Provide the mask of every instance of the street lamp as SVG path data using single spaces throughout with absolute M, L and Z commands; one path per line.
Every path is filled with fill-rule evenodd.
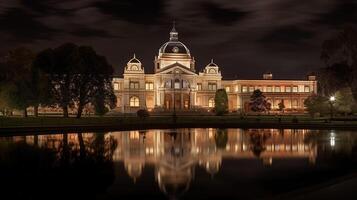
M 331 96 L 329 99 L 330 107 L 330 117 L 332 120 L 333 116 L 333 104 L 336 100 L 335 96 Z

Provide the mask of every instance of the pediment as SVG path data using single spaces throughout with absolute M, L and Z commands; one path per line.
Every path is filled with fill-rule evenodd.
M 193 75 L 197 75 L 197 74 L 189 69 L 185 66 L 179 63 L 175 63 L 173 64 L 168 66 L 164 68 L 157 72 L 157 74 L 182 74 Z

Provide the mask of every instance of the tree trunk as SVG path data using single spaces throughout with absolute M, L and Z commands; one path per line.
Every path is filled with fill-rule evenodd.
M 67 105 L 62 107 L 63 111 L 63 117 L 68 118 L 69 114 L 68 116 L 68 106 Z
M 36 105 L 34 107 L 34 116 L 37 117 L 38 117 L 38 107 L 40 106 Z
M 27 109 L 26 107 L 23 111 L 23 117 L 27 117 L 28 116 Z
M 68 165 L 70 156 L 70 152 L 68 142 L 68 134 L 66 133 L 63 134 L 62 147 L 62 159 L 61 157 L 62 163 L 65 167 L 66 166 Z
M 77 116 L 75 117 L 80 118 L 81 117 L 83 110 L 83 105 L 80 103 L 78 107 L 77 114 Z
M 35 135 L 34 138 L 34 146 L 37 147 L 38 147 L 38 135 Z
M 83 138 L 82 133 L 78 133 L 78 139 L 80 147 L 80 158 L 83 159 L 85 158 L 86 154 L 85 146 Z

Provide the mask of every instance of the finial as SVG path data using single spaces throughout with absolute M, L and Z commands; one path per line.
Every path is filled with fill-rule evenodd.
M 134 58 L 136 59 L 136 54 L 134 52 L 133 57 Z
M 211 58 L 211 63 L 214 63 L 213 58 Z
M 177 41 L 178 39 L 178 32 L 176 30 L 176 23 L 177 22 L 173 21 L 173 27 L 171 31 L 170 32 L 170 41 Z
M 173 24 L 172 32 L 176 32 L 176 28 L 175 30 L 176 25 L 176 21 L 174 19 Z

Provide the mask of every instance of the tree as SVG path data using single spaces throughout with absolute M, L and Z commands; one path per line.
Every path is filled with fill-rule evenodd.
M 113 69 L 108 63 L 105 57 L 98 55 L 92 47 L 84 46 L 78 46 L 72 43 L 68 43 L 53 49 L 47 49 L 39 53 L 35 60 L 34 65 L 37 69 L 45 74 L 48 78 L 48 87 L 50 92 L 51 100 L 50 105 L 59 106 L 63 109 L 63 116 L 68 118 L 68 108 L 76 106 L 77 108 L 77 118 L 80 118 L 86 105 L 90 104 L 94 106 L 98 114 L 105 114 L 107 107 L 112 108 L 116 105 L 116 98 L 113 91 L 112 80 Z
M 330 39 L 325 41 L 323 44 L 321 55 L 321 59 L 325 62 L 326 68 L 322 69 L 320 73 L 319 81 L 324 95 L 331 95 L 339 89 L 343 88 L 347 86 L 351 88 L 352 94 L 355 100 L 357 100 L 357 31 L 352 28 L 345 28 L 345 29 Z
M 336 92 L 335 97 L 336 95 L 336 102 L 334 106 L 338 112 L 343 114 L 346 115 L 353 112 L 353 108 L 355 107 L 356 103 L 354 99 L 350 88 L 343 88 Z
M 23 110 L 23 116 L 27 118 L 27 108 L 32 105 L 37 97 L 33 92 L 35 88 L 31 71 L 32 67 L 32 63 L 35 57 L 35 55 L 30 49 L 20 47 L 10 51 L 2 58 L 2 62 L 1 66 L 3 72 L 5 73 L 4 78 L 5 79 L 0 86 L 0 91 L 2 94 L 2 103 L 8 107 L 16 109 Z
M 280 100 L 282 101 L 278 104 L 279 110 L 279 111 L 284 112 L 285 107 L 284 100 Z
M 251 96 L 250 99 L 250 107 L 252 111 L 257 112 L 266 112 L 270 110 L 271 109 L 271 105 L 266 99 L 266 98 L 260 90 L 255 90 Z
M 98 114 L 104 114 L 107 106 L 112 108 L 116 105 L 116 100 L 112 86 L 112 79 L 113 69 L 108 63 L 105 57 L 97 55 L 95 51 L 92 47 L 84 46 L 80 46 L 78 49 L 78 65 L 75 69 L 73 80 L 73 85 L 72 92 L 73 90 L 74 99 L 77 105 L 77 118 L 81 117 L 84 107 L 89 103 L 93 103 Z
M 225 89 L 218 89 L 215 94 L 215 109 L 216 115 L 222 115 L 228 112 L 228 97 L 226 92 Z
M 317 113 L 319 113 L 321 115 L 327 114 L 329 111 L 329 107 L 328 98 L 323 96 L 314 94 L 314 95 L 309 96 L 304 102 L 304 104 L 307 109 L 308 113 L 312 116 L 313 116 Z
M 72 90 L 72 83 L 74 69 L 77 65 L 76 61 L 77 55 L 77 46 L 71 43 L 67 43 L 60 46 L 54 49 L 47 49 L 40 52 L 37 56 L 34 62 L 34 67 L 42 72 L 48 76 L 48 90 L 50 94 L 52 102 L 51 105 L 56 105 L 62 108 L 64 117 L 68 117 L 68 108 L 74 105 Z

